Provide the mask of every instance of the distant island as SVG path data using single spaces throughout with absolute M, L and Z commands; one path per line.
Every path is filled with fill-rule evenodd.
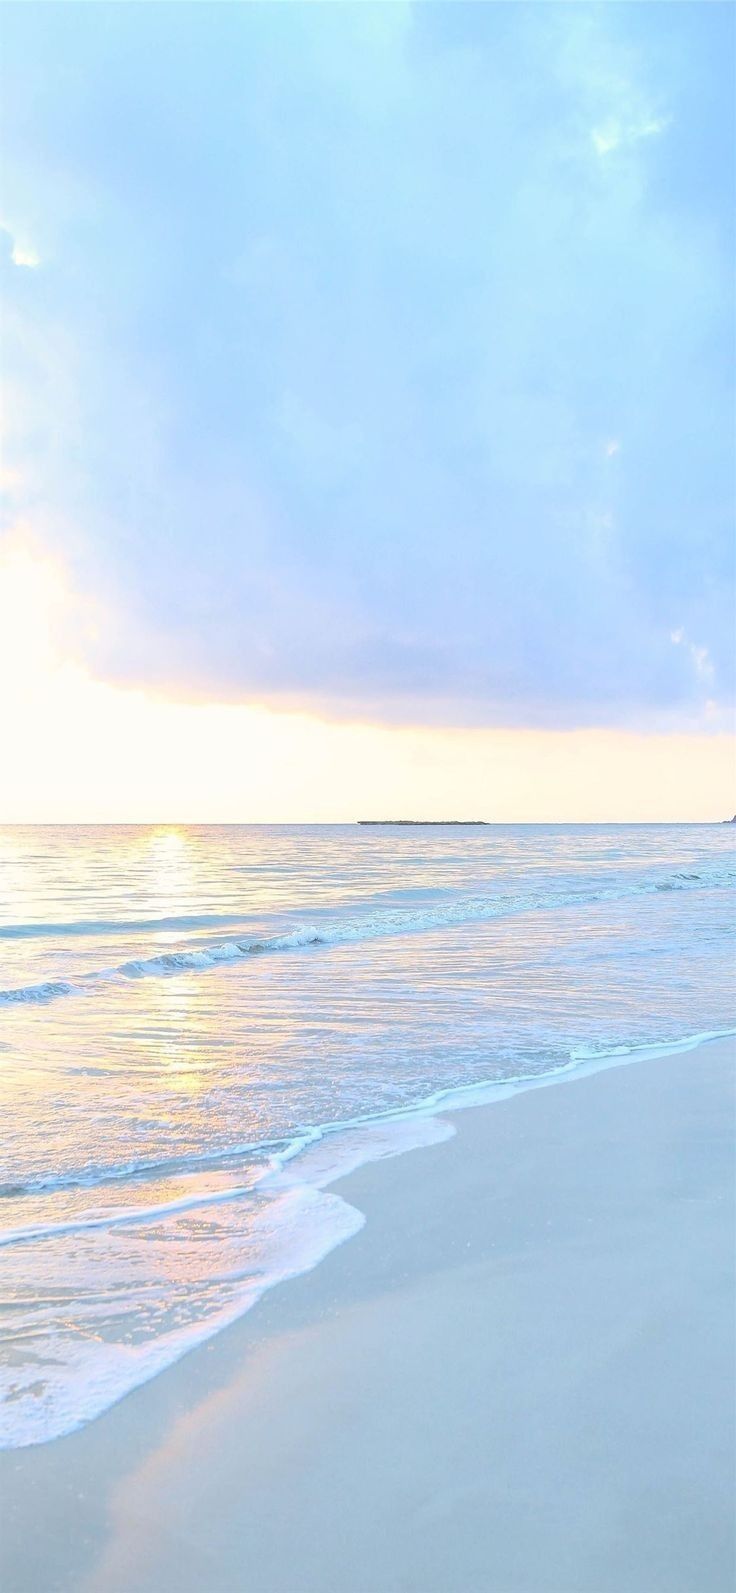
M 361 825 L 383 825 L 388 826 L 393 825 L 426 827 L 431 826 L 471 826 L 485 825 L 489 821 L 477 820 L 417 820 L 413 819 L 369 820 L 358 820 L 357 823 Z

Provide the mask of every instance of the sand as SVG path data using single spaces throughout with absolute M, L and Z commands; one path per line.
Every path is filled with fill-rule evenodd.
M 734 1387 L 734 1047 L 718 1041 L 689 1054 L 643 1061 L 454 1115 L 455 1139 L 356 1171 L 334 1187 L 367 1214 L 366 1226 L 310 1274 L 271 1291 L 247 1317 L 80 1432 L 48 1445 L 0 1456 L 0 1577 L 5 1593 L 400 1593 L 732 1593 L 735 1569 L 732 1492 L 736 1481 Z

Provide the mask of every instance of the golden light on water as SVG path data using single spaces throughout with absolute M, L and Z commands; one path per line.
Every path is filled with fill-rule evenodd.
M 147 832 L 142 842 L 150 891 L 147 910 L 154 917 L 173 918 L 185 911 L 191 899 L 195 876 L 192 855 L 194 843 L 179 827 L 158 827 L 152 832 Z
M 195 994 L 184 978 L 161 978 L 148 981 L 146 996 L 151 1014 L 151 1026 L 157 1030 L 157 1043 L 153 1048 L 147 1046 L 145 1056 L 154 1058 L 159 1071 L 158 1086 L 181 1096 L 200 1096 L 209 1085 L 212 1068 L 211 1053 L 209 1062 L 205 1035 L 198 1044 Z

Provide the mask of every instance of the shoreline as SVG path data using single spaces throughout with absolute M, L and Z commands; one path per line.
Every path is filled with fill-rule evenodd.
M 677 1040 L 616 1046 L 603 1051 L 572 1050 L 567 1061 L 540 1073 L 525 1073 L 442 1088 L 418 1100 L 352 1118 L 307 1126 L 275 1152 L 255 1184 L 210 1194 L 188 1196 L 146 1210 L 146 1222 L 188 1209 L 205 1211 L 208 1206 L 239 1201 L 262 1189 L 274 1202 L 267 1213 L 272 1232 L 272 1250 L 269 1269 L 244 1281 L 243 1298 L 218 1317 L 206 1318 L 177 1344 L 154 1338 L 146 1348 L 135 1352 L 138 1362 L 114 1393 L 108 1385 L 102 1392 L 91 1379 L 76 1393 L 78 1415 L 50 1430 L 36 1437 L 26 1419 L 22 1438 L 11 1441 L 12 1412 L 6 1403 L 0 1433 L 0 1454 L 56 1443 L 98 1420 L 120 1402 L 241 1321 L 269 1291 L 306 1274 L 322 1264 L 335 1248 L 357 1235 L 366 1219 L 360 1210 L 332 1189 L 358 1169 L 451 1139 L 455 1135 L 454 1114 L 500 1104 L 524 1093 L 581 1080 L 613 1068 L 691 1052 L 714 1042 L 736 1040 L 736 1030 L 698 1032 Z M 142 1218 L 139 1206 L 115 1214 L 75 1219 L 67 1223 L 9 1229 L 0 1233 L 0 1249 L 33 1241 L 48 1234 L 85 1232 L 95 1228 L 139 1226 Z M 214 1161 L 237 1160 L 250 1146 Z
M 229 1593 L 250 1585 L 259 1593 L 375 1593 L 486 1588 L 631 1593 L 717 1593 L 731 1584 L 728 1494 L 734 1450 L 727 1395 L 731 1325 L 727 1277 L 733 1236 L 732 1116 L 723 1104 L 732 1073 L 734 1042 L 719 1038 L 689 1053 L 660 1049 L 655 1060 L 628 1055 L 547 1079 L 580 1083 L 576 1092 L 510 1086 L 498 1109 L 436 1107 L 434 1117 L 451 1115 L 454 1139 L 386 1160 L 379 1173 L 370 1161 L 328 1183 L 368 1219 L 350 1244 L 337 1245 L 316 1268 L 267 1291 L 249 1312 L 69 1437 L 0 1455 L 6 1585 L 14 1592 L 115 1593 L 172 1586 Z M 619 1422 L 622 1385 L 600 1361 L 607 1331 L 587 1274 L 571 1265 L 582 1245 L 620 1339 L 616 1300 L 626 1299 L 629 1355 L 654 1314 L 659 1323 L 659 1355 L 645 1354 L 647 1376 L 634 1378 L 648 1418 L 655 1388 L 660 1439 L 648 1428 L 651 1468 L 642 1479 L 640 1445 L 616 1447 L 615 1489 L 588 1503 L 583 1545 L 556 1582 L 572 1489 L 581 1513 L 590 1467 L 579 1467 L 591 1439 L 586 1423 L 570 1423 L 570 1412 L 594 1387 L 604 1425 Z M 675 1514 L 691 1501 L 699 1454 L 706 1489 L 694 1488 L 708 1531 L 699 1547 L 700 1582 L 674 1527 L 646 1533 L 638 1517 L 639 1559 L 622 1571 L 621 1554 L 637 1531 L 613 1537 L 601 1514 L 611 1502 L 637 1513 L 626 1469 L 660 1499 L 668 1484 Z M 563 1426 L 566 1487 L 540 1476 L 530 1429 L 543 1451 Z M 530 1510 L 537 1516 L 539 1583 L 531 1579 Z M 413 1497 L 408 1516 L 396 1513 L 396 1489 L 384 1481 L 399 1465 L 399 1497 Z M 489 1516 L 466 1519 L 474 1491 L 482 1484 Z M 527 1476 L 515 1478 L 510 1459 L 522 1433 Z M 553 1299 L 567 1313 L 576 1357 L 550 1306 Z M 668 1257 L 683 1298 L 675 1310 L 662 1253 Z M 672 1481 L 677 1423 L 686 1473 Z M 33 1541 L 39 1509 L 48 1519 L 43 1545 Z M 658 1156 L 674 1185 L 651 1182 Z M 472 1384 L 487 1414 L 477 1425 Z M 704 1133 L 713 1153 L 705 1161 L 697 1150 Z M 539 1412 L 552 1404 L 556 1420 L 540 1423 Z M 526 1528 L 514 1516 L 524 1495 Z M 714 1371 L 713 1321 L 721 1372 Z M 495 1483 L 505 1476 L 501 1511 Z

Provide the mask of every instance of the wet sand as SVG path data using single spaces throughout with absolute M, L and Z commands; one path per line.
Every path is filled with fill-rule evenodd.
M 366 1226 L 311 1273 L 269 1292 L 247 1317 L 76 1434 L 44 1446 L 0 1455 L 0 1581 L 6 1593 L 482 1593 L 731 1593 L 735 1575 L 733 1498 L 736 1470 L 734 1375 L 734 1045 L 720 1040 L 691 1053 L 638 1062 L 453 1115 L 455 1139 L 357 1170 L 332 1187 L 367 1214 Z

